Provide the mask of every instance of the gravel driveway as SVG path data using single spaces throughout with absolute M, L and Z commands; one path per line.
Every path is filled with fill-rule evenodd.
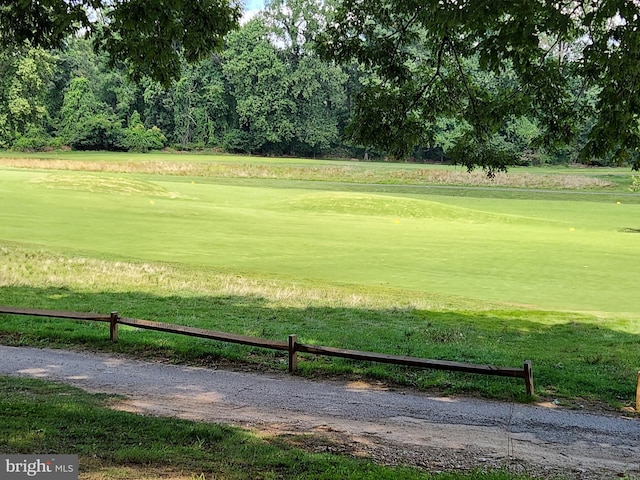
M 369 383 L 309 380 L 281 373 L 251 373 L 148 362 L 118 356 L 73 351 L 0 346 L 0 374 L 35 377 L 67 383 L 92 392 L 116 393 L 127 397 L 112 407 L 128 411 L 231 424 L 251 428 L 260 434 L 310 433 L 307 448 L 370 457 L 382 463 L 416 465 L 432 471 L 502 466 L 515 471 L 544 476 L 559 474 L 578 479 L 640 478 L 640 420 L 559 408 L 549 405 L 530 405 L 454 397 L 436 397 L 408 390 L 389 390 Z

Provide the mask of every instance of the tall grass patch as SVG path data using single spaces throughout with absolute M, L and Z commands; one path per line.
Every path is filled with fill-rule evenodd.
M 468 172 L 464 168 L 442 167 L 438 168 L 409 164 L 381 165 L 342 161 L 321 161 L 305 159 L 265 159 L 252 157 L 175 155 L 157 154 L 150 159 L 151 155 L 88 153 L 65 152 L 58 154 L 40 154 L 35 158 L 23 155 L 0 158 L 0 165 L 15 168 L 168 175 L 223 178 L 245 178 L 325 181 L 348 183 L 460 185 L 527 188 L 576 189 L 611 189 L 616 183 L 603 178 L 566 172 L 562 175 L 530 171 L 515 170 L 508 173 L 498 173 L 491 179 L 482 171 Z

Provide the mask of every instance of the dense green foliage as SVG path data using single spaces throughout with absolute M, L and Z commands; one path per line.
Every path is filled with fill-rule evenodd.
M 341 69 L 321 61 L 309 51 L 299 50 L 295 60 L 288 52 L 276 47 L 270 37 L 275 28 L 264 19 L 256 19 L 229 37 L 226 52 L 221 56 L 212 56 L 197 64 L 184 64 L 181 78 L 169 89 L 147 78 L 138 84 L 130 82 L 124 70 L 110 67 L 106 58 L 95 54 L 87 40 L 73 39 L 64 51 L 51 52 L 25 47 L 6 58 L 7 68 L 0 72 L 0 82 L 7 85 L 6 94 L 0 94 L 0 147 L 11 147 L 18 150 L 37 150 L 49 147 L 67 146 L 77 150 L 126 150 L 145 151 L 170 146 L 180 149 L 218 148 L 233 152 L 272 154 L 325 155 L 333 152 L 342 155 L 352 153 L 341 143 L 341 133 L 347 114 L 345 85 L 348 77 Z M 38 85 L 38 89 L 23 86 L 28 82 Z M 37 65 L 32 57 L 41 57 Z M 31 67 L 25 72 L 24 63 Z M 27 73 L 33 78 L 24 78 Z
M 322 38 L 324 57 L 348 63 L 355 60 L 376 78 L 360 92 L 351 134 L 353 139 L 375 145 L 399 156 L 408 156 L 415 145 L 433 140 L 432 126 L 438 119 L 449 118 L 465 125 L 451 155 L 470 168 L 479 165 L 491 171 L 503 169 L 513 161 L 513 155 L 496 136 L 513 120 L 525 115 L 541 127 L 541 139 L 547 143 L 575 141 L 582 129 L 581 117 L 591 117 L 587 140 L 581 147 L 581 155 L 588 159 L 613 155 L 632 160 L 635 169 L 640 168 L 638 153 L 640 146 L 640 68 L 640 17 L 636 0 L 614 0 L 597 2 L 537 0 L 495 2 L 483 0 L 423 2 L 412 0 L 390 0 L 379 2 L 342 0 Z
M 120 62 L 125 65 L 133 78 L 148 75 L 166 85 L 180 75 L 181 57 L 191 62 L 202 59 L 209 53 L 221 47 L 223 36 L 237 26 L 241 13 L 241 4 L 227 0 L 133 0 L 124 1 L 90 0 L 67 1 L 63 0 L 49 0 L 44 2 L 6 1 L 0 2 L 0 48 L 10 50 L 28 43 L 36 47 L 49 48 L 63 47 L 70 35 L 83 31 L 96 36 L 96 50 L 108 51 L 112 66 Z
M 88 22 L 79 11 L 88 0 L 73 8 L 66 1 L 47 2 L 55 18 L 72 21 L 53 31 L 34 32 L 39 16 L 18 24 L 18 14 L 24 6 L 13 1 L 0 9 L 0 17 L 7 22 L 0 34 L 0 147 L 30 150 L 68 146 L 72 148 L 145 151 L 169 146 L 180 149 L 216 148 L 230 152 L 274 155 L 364 157 L 456 162 L 471 167 L 480 166 L 492 173 L 513 164 L 582 163 L 637 166 L 638 122 L 637 18 L 633 16 L 627 0 L 610 1 L 596 8 L 579 3 L 517 2 L 506 4 L 476 0 L 459 7 L 457 2 L 418 3 L 405 0 L 374 2 L 299 0 L 270 0 L 262 13 L 222 39 L 222 32 L 231 29 L 236 11 L 223 1 L 189 2 L 170 0 L 149 2 L 124 2 L 102 11 L 107 22 Z M 95 34 L 92 41 L 66 35 L 69 30 L 83 25 Z M 154 19 L 163 27 L 159 40 L 151 30 Z M 185 30 L 179 25 L 195 16 L 199 18 Z M 60 47 L 55 50 L 43 50 L 40 45 Z M 59 8 L 72 9 L 63 16 Z

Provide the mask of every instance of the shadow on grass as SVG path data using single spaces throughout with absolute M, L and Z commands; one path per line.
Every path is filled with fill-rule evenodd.
M 570 403 L 601 402 L 617 408 L 633 404 L 640 357 L 640 336 L 624 332 L 619 323 L 583 314 L 521 310 L 462 312 L 393 309 L 381 310 L 340 307 L 318 307 L 296 308 L 274 306 L 263 298 L 247 296 L 163 296 L 137 292 L 109 292 L 89 293 L 60 288 L 1 287 L 0 304 L 33 308 L 105 313 L 117 310 L 121 316 L 151 320 L 286 341 L 288 335 L 295 333 L 302 343 L 417 357 L 519 368 L 525 360 L 532 359 L 536 396 L 561 399 Z M 0 318 L 0 341 L 4 344 L 83 348 L 202 365 L 231 364 L 248 368 L 287 369 L 286 354 L 255 348 L 120 326 L 119 344 L 110 344 L 108 324 L 6 315 Z M 482 376 L 301 355 L 300 374 L 310 376 L 338 375 L 351 377 L 355 376 L 449 393 L 472 394 L 496 398 L 526 400 L 522 379 Z
M 78 454 L 83 478 L 152 478 L 163 478 L 188 479 L 202 478 L 251 479 L 287 478 L 330 479 L 356 478 L 361 479 L 394 479 L 463 478 L 504 479 L 515 478 L 500 472 L 480 477 L 469 474 L 446 475 L 433 477 L 416 469 L 379 466 L 369 461 L 335 455 L 311 453 L 299 448 L 289 446 L 275 438 L 260 438 L 252 433 L 235 427 L 194 422 L 171 418 L 160 418 L 115 411 L 107 407 L 107 398 L 103 395 L 92 395 L 75 388 L 41 380 L 0 377 L 0 410 L 4 419 L 0 424 L 0 451 L 6 454 Z

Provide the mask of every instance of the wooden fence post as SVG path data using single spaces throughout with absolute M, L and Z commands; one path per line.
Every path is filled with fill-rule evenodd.
M 529 359 L 524 362 L 524 367 L 525 377 L 524 377 L 527 395 L 533 396 L 534 392 L 533 379 L 532 367 L 532 363 Z
M 636 411 L 639 412 L 640 412 L 640 370 L 638 373 L 637 381 L 636 400 Z
M 288 338 L 288 350 L 289 362 L 288 369 L 289 373 L 294 373 L 297 369 L 297 353 L 296 349 L 297 345 L 297 334 L 291 334 Z
M 116 343 L 118 343 L 118 320 L 119 316 L 117 311 L 115 311 L 110 313 L 110 338 L 111 342 Z
M 118 324 L 134 327 L 189 336 L 283 351 L 288 351 L 289 373 L 297 371 L 297 352 L 358 360 L 416 367 L 519 378 L 525 379 L 526 393 L 530 396 L 534 396 L 532 365 L 530 360 L 524 361 L 524 368 L 507 368 L 490 365 L 480 365 L 451 361 L 435 360 L 336 348 L 308 345 L 299 342 L 296 334 L 289 335 L 288 341 L 269 340 L 255 337 L 212 331 L 203 329 L 130 318 L 119 317 L 118 312 L 114 311 L 109 314 L 84 313 L 4 306 L 0 304 L 0 314 L 23 315 L 92 321 L 110 322 L 110 338 L 113 343 L 118 343 Z M 640 372 L 638 372 L 638 384 L 636 396 L 636 409 L 640 412 Z

